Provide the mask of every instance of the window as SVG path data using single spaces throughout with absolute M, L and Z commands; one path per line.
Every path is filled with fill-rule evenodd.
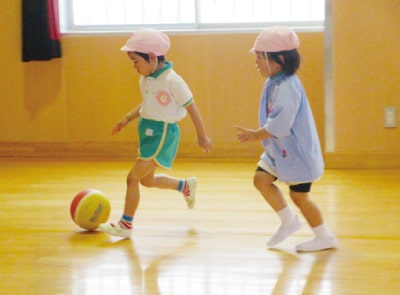
M 247 29 L 263 27 L 274 24 L 283 24 L 295 27 L 308 27 L 322 29 L 324 20 L 324 0 L 59 0 L 63 32 L 71 32 L 78 31 L 120 31 L 131 30 L 140 27 L 153 27 L 168 30 L 191 30 L 214 29 Z

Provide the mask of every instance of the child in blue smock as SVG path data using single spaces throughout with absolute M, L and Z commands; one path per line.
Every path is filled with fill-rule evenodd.
M 338 244 L 336 237 L 327 227 L 323 220 L 321 212 L 315 203 L 309 199 L 309 194 L 312 183 L 322 177 L 324 166 L 320 144 L 313 116 L 304 88 L 296 73 L 300 65 L 300 56 L 298 52 L 299 40 L 295 32 L 289 28 L 281 27 L 272 27 L 261 32 L 257 38 L 251 52 L 255 53 L 256 57 L 255 63 L 261 75 L 268 78 L 264 86 L 260 101 L 259 116 L 260 128 L 255 130 L 237 126 L 238 133 L 237 137 L 241 142 L 256 141 L 262 141 L 264 151 L 260 158 L 254 177 L 254 185 L 277 214 L 281 220 L 281 224 L 277 231 L 267 242 L 268 247 L 272 247 L 284 241 L 288 236 L 301 228 L 301 223 L 298 217 L 288 205 L 281 191 L 274 183 L 277 180 L 287 183 L 290 190 L 290 197 L 299 209 L 315 234 L 314 238 L 296 246 L 296 250 L 305 252 L 336 248 Z

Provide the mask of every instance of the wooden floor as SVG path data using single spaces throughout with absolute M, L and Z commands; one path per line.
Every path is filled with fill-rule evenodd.
M 278 219 L 252 186 L 252 178 L 256 160 L 233 161 L 178 160 L 170 173 L 178 177 L 197 176 L 199 182 L 196 209 L 188 210 L 180 194 L 174 191 L 142 188 L 142 200 L 136 218 L 133 240 L 112 238 L 103 233 L 82 231 L 72 221 L 69 214 L 70 202 L 76 193 L 87 188 L 101 189 L 112 202 L 111 219 L 118 219 L 121 213 L 125 188 L 125 177 L 131 165 L 128 161 L 81 161 L 26 159 L 0 159 L 0 202 L 1 206 L 0 273 L 0 294 L 49 295 L 63 294 L 74 295 L 114 295 L 118 294 L 181 295 L 325 294 L 400 294 L 400 170 L 326 170 L 322 179 L 313 186 L 313 198 L 319 205 L 329 226 L 337 235 L 340 241 L 340 249 L 313 253 L 295 253 L 295 245 L 311 237 L 311 232 L 307 225 L 275 249 L 266 249 L 265 242 L 278 226 Z M 286 194 L 288 187 L 279 184 Z

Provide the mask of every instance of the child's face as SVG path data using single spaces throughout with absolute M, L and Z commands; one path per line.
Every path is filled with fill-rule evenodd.
M 154 61 L 151 57 L 150 61 L 147 61 L 142 57 L 136 53 L 134 52 L 128 52 L 127 54 L 128 56 L 133 62 L 135 68 L 138 73 L 144 76 L 147 76 L 152 74 L 154 68 L 154 64 L 156 61 L 157 60 Z
M 255 60 L 256 66 L 258 70 L 263 77 L 268 77 L 273 76 L 279 73 L 282 69 L 280 65 L 273 61 L 269 60 L 264 52 L 258 52 L 257 50 L 256 54 L 256 58 Z

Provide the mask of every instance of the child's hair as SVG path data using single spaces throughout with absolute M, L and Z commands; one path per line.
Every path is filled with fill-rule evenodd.
M 150 61 L 150 55 L 145 53 L 139 52 L 135 52 L 136 54 L 140 56 L 148 62 Z M 159 63 L 161 62 L 165 62 L 165 56 L 157 56 L 158 61 Z
M 293 50 L 274 52 L 268 52 L 267 54 L 267 58 L 279 64 L 280 65 L 287 76 L 293 75 L 298 69 L 300 66 L 301 61 L 301 57 L 297 49 L 293 49 Z M 281 55 L 283 58 L 283 62 L 280 57 Z

